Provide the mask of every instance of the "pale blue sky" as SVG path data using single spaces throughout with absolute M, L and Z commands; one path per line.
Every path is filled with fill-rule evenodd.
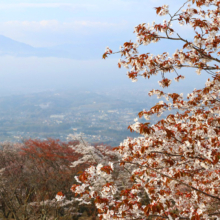
M 113 56 L 108 61 L 100 59 L 107 45 L 117 51 L 123 42 L 136 38 L 133 33 L 134 27 L 140 23 L 146 23 L 154 21 L 162 22 L 164 18 L 157 16 L 153 8 L 165 4 L 169 4 L 171 12 L 177 10 L 186 0 L 76 0 L 0 0 L 0 34 L 10 38 L 30 45 L 36 47 L 49 47 L 66 44 L 72 44 L 71 50 L 77 50 L 80 57 L 80 62 L 72 58 L 58 57 L 32 57 L 0 56 L 1 71 L 0 72 L 0 96 L 2 91 L 32 91 L 61 88 L 70 88 L 76 86 L 89 89 L 92 88 L 107 88 L 124 84 L 133 89 L 137 87 L 126 77 L 126 69 L 117 69 L 117 61 L 120 56 Z M 160 43 L 145 47 L 143 51 L 156 54 L 176 49 L 176 41 L 171 44 L 167 41 Z M 158 79 L 153 80 L 141 80 L 143 83 L 143 88 L 153 89 L 157 83 Z M 178 27 L 178 31 L 190 36 L 190 30 Z M 87 51 L 98 56 L 83 59 Z M 190 72 L 194 76 L 194 71 L 187 71 L 188 76 Z M 192 84 L 191 76 L 187 82 Z M 175 84 L 176 88 L 180 88 Z M 183 86 L 186 88 L 187 84 Z
M 79 42 L 85 40 L 89 41 L 89 37 L 91 41 L 99 40 L 104 41 L 108 44 L 109 41 L 125 40 L 126 36 L 131 39 L 133 29 L 137 24 L 145 22 L 151 22 L 154 20 L 163 20 L 163 18 L 156 16 L 153 7 L 175 2 L 175 6 L 172 7 L 174 11 L 181 3 L 177 3 L 173 0 L 64 0 L 46 0 L 42 1 L 38 0 L 6 0 L 0 0 L 0 34 L 10 37 L 13 39 L 27 43 L 33 46 L 53 46 L 58 44 Z

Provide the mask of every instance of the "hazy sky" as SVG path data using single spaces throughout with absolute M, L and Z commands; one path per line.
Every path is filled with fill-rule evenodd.
M 126 69 L 118 70 L 117 65 L 118 56 L 114 56 L 113 58 L 106 61 L 101 59 L 102 54 L 105 50 L 105 46 L 110 46 L 116 51 L 122 43 L 131 39 L 136 39 L 133 33 L 134 27 L 140 23 L 156 21 L 163 21 L 163 17 L 156 16 L 155 11 L 153 8 L 164 4 L 170 4 L 171 11 L 177 10 L 184 1 L 170 0 L 22 0 L 0 0 L 0 34 L 18 41 L 37 47 L 49 47 L 66 44 L 79 45 L 83 45 L 84 49 L 79 51 L 81 58 L 91 47 L 97 54 L 96 47 L 100 55 L 100 59 L 82 59 L 79 61 L 71 59 L 48 57 L 49 58 L 29 57 L 8 57 L 0 56 L 0 63 L 1 67 L 0 76 L 0 91 L 15 91 L 20 90 L 35 91 L 37 88 L 42 89 L 61 88 L 78 86 L 90 88 L 91 87 L 103 87 L 120 86 L 120 84 L 125 84 L 135 89 L 132 82 L 126 78 Z M 145 49 L 153 53 L 159 53 L 168 50 L 175 50 L 175 46 L 166 42 L 165 44 L 155 44 Z M 190 31 L 180 27 L 178 31 L 190 36 Z M 146 82 L 146 85 L 152 87 L 157 83 L 157 79 L 150 82 Z
M 15 40 L 27 43 L 33 46 L 50 46 L 59 44 L 83 42 L 92 43 L 100 41 L 104 41 L 107 45 L 115 41 L 124 41 L 134 36 L 132 33 L 135 25 L 145 22 L 151 22 L 154 20 L 161 20 L 165 19 L 155 15 L 155 10 L 152 8 L 165 4 L 173 4 L 171 10 L 175 10 L 185 1 L 165 0 L 82 0 L 21 0 L 0 0 L 0 34 L 10 37 Z

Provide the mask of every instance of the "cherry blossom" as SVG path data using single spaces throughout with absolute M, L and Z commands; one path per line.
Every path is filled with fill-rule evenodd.
M 65 195 L 61 192 L 58 192 L 55 198 L 56 200 L 60 202 L 61 201 L 63 201 L 65 199 Z
M 220 219 L 220 83 L 219 60 L 220 37 L 219 33 L 220 23 L 220 0 L 188 0 L 171 16 L 167 5 L 155 8 L 157 14 L 167 18 L 160 24 L 140 24 L 135 27 L 137 42 L 125 42 L 118 52 L 114 52 L 108 48 L 102 58 L 115 53 L 120 53 L 122 57 L 118 63 L 119 68 L 124 67 L 128 70 L 127 75 L 132 81 L 136 81 L 141 76 L 149 80 L 152 75 L 161 74 L 162 79 L 158 82 L 162 89 L 149 91 L 150 96 L 156 95 L 161 100 L 154 106 L 147 110 L 145 109 L 139 113 L 139 118 L 144 117 L 147 122 L 141 123 L 136 118 L 134 124 L 130 125 L 128 129 L 141 135 L 137 138 L 127 138 L 118 147 L 114 149 L 115 157 L 108 161 L 100 161 L 87 169 L 78 178 L 80 184 L 72 186 L 71 190 L 79 196 L 81 200 L 86 202 L 94 201 L 99 213 L 99 219 L 190 219 L 194 220 L 201 219 Z M 175 81 L 180 82 L 185 76 L 179 75 L 178 70 L 183 68 L 193 68 L 197 74 L 209 74 L 210 76 L 202 89 L 195 89 L 184 98 L 183 94 L 173 93 L 165 93 L 163 88 L 171 86 L 172 81 L 169 76 L 176 73 Z M 178 48 L 171 56 L 167 52 L 157 55 L 149 53 L 139 54 L 138 48 L 152 43 L 156 43 L 165 40 L 182 42 L 182 48 Z M 189 27 L 194 31 L 194 35 L 187 40 L 172 28 L 173 23 Z M 172 110 L 177 113 L 171 113 L 153 125 L 148 122 L 153 115 L 161 116 L 165 112 Z

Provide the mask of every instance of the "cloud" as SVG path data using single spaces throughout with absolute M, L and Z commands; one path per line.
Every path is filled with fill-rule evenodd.
M 91 38 L 96 39 L 104 38 L 108 41 L 106 38 L 114 39 L 114 35 L 117 36 L 117 33 L 122 33 L 125 29 L 129 27 L 129 22 L 123 21 L 117 23 L 101 21 L 81 20 L 77 20 L 69 22 L 63 22 L 56 20 L 42 20 L 40 21 L 14 21 L 0 22 L 0 34 L 11 38 L 18 41 L 27 43 L 33 46 L 51 46 L 59 44 L 75 42 L 80 42 L 91 39 Z
M 113 23 L 97 21 L 79 20 L 78 20 L 71 22 L 61 22 L 57 20 L 43 20 L 41 21 L 14 21 L 0 22 L 0 27 L 4 29 L 8 29 L 13 28 L 13 30 L 18 29 L 20 29 L 24 31 L 31 31 L 35 32 L 42 31 L 53 31 L 57 32 L 64 31 L 69 31 L 78 30 L 86 28 L 96 28 L 100 29 L 113 27 L 116 28 L 121 28 L 121 27 L 126 25 L 128 23 L 124 21 L 117 23 Z
M 35 9 L 42 8 L 59 8 L 69 10 L 78 10 L 85 9 L 89 11 L 98 11 L 102 12 L 107 11 L 122 11 L 120 12 L 127 11 L 134 11 L 138 9 L 142 11 L 151 11 L 155 6 L 162 5 L 166 3 L 164 0 L 138 0 L 140 1 L 134 0 L 92 0 L 94 1 L 88 0 L 84 0 L 83 3 L 65 3 L 61 2 L 55 3 L 0 3 L 0 10 L 11 9 L 24 9 L 37 8 Z M 178 3 L 175 2 L 175 6 L 177 6 L 177 7 L 182 5 L 180 2 Z M 175 0 L 169 0 L 172 2 Z
M 131 40 L 136 36 L 132 33 L 135 25 L 145 22 L 160 21 L 164 19 L 155 15 L 154 7 L 165 3 L 165 0 L 98 0 L 85 0 L 81 1 L 73 0 L 65 0 L 65 4 L 63 0 L 57 0 L 52 3 L 52 0 L 44 0 L 44 3 L 16 3 L 17 0 L 10 0 L 11 3 L 0 3 L 0 11 L 6 8 L 7 15 L 3 14 L 4 18 L 0 24 L 0 35 L 4 35 L 13 39 L 35 46 L 48 46 L 65 43 L 82 41 L 84 40 L 89 41 L 90 37 L 94 39 L 98 42 L 102 39 L 106 41 L 125 40 Z M 35 0 L 22 0 L 32 2 Z M 44 7 L 44 11 L 40 9 Z M 14 10 L 9 11 L 10 8 Z M 56 12 L 52 9 L 56 9 Z
M 3 3 L 5 4 L 0 4 L 0 9 L 18 8 L 52 8 L 69 7 L 74 9 L 75 8 L 79 8 L 77 7 L 84 8 L 89 8 L 94 6 L 91 4 L 80 4 L 64 3 L 21 3 L 7 4 Z
M 141 8 L 145 7 L 146 8 L 155 6 L 154 3 L 159 1 L 157 0 L 151 0 L 146 2 L 145 0 L 139 0 L 138 4 L 136 0 L 109 0 L 105 1 L 101 0 L 94 0 L 91 4 L 91 0 L 84 0 L 84 3 L 0 3 L 0 9 L 9 9 L 14 8 L 18 9 L 33 8 L 64 8 L 73 10 L 77 9 L 81 9 L 98 10 L 106 11 L 114 9 L 115 10 L 133 10 L 135 6 L 137 8 Z

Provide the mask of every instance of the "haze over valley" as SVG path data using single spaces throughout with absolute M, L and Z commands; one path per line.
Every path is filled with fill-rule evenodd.
M 123 68 L 119 69 L 117 65 L 120 54 L 115 54 L 103 61 L 102 56 L 107 45 L 116 52 L 125 41 L 136 40 L 133 30 L 136 25 L 146 20 L 152 22 L 153 13 L 152 8 L 156 6 L 154 1 L 141 1 L 141 6 L 132 0 L 108 1 L 102 1 L 96 0 L 92 2 L 87 0 L 83 4 L 68 0 L 64 3 L 59 1 L 52 3 L 48 0 L 39 3 L 31 2 L 18 2 L 14 0 L 10 0 L 7 4 L 0 0 L 0 54 L 0 141 L 21 141 L 27 138 L 38 138 L 43 139 L 51 137 L 66 140 L 69 134 L 83 134 L 88 142 L 101 142 L 116 146 L 128 136 L 136 136 L 127 130 L 128 125 L 132 124 L 140 111 L 148 108 L 154 103 L 158 103 L 156 97 L 149 98 L 148 92 L 153 89 L 159 89 L 157 81 L 161 79 L 161 75 L 155 76 L 150 80 L 138 78 L 138 82 L 134 83 L 126 76 L 127 70 Z M 193 89 L 202 87 L 209 76 L 205 72 L 199 78 L 192 69 L 178 71 L 187 78 L 181 83 L 173 83 L 166 92 L 183 92 L 185 96 Z M 178 42 L 164 44 L 160 43 L 149 45 L 140 49 L 140 53 L 146 53 L 150 51 L 157 55 L 167 50 L 171 54 L 180 43 Z M 190 32 L 180 29 L 181 34 L 188 36 Z M 176 73 L 170 73 L 169 78 L 174 79 Z M 161 5 L 162 0 L 158 0 L 156 4 Z M 134 12 L 137 16 L 130 16 Z M 156 118 L 150 122 L 155 123 Z M 155 21 L 160 20 L 157 16 Z

